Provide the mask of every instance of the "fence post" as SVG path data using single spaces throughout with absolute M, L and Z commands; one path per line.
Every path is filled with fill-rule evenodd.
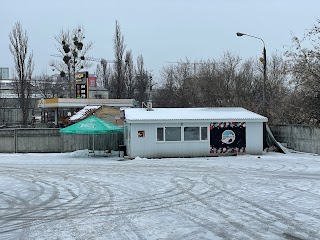
M 17 153 L 17 142 L 18 144 L 17 137 L 17 130 L 15 127 L 14 132 L 14 153 Z

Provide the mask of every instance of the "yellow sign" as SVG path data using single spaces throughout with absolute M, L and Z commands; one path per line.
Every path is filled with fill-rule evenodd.
M 75 78 L 78 79 L 80 79 L 84 77 L 84 74 L 82 73 L 80 74 L 75 74 Z

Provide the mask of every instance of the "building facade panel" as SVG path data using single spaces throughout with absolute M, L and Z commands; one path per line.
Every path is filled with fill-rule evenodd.
M 230 118 L 222 120 L 219 115 L 212 112 L 212 119 L 204 120 L 200 116 L 196 116 L 200 119 L 191 121 L 190 114 L 186 114 L 184 119 L 165 119 L 165 115 L 160 119 L 156 113 L 157 109 L 153 109 L 154 113 L 150 113 L 157 116 L 158 119 L 152 119 L 146 114 L 144 120 L 141 113 L 142 109 L 127 109 L 130 111 L 129 118 L 125 118 L 124 124 L 125 130 L 125 143 L 127 150 L 127 154 L 130 158 L 141 157 L 153 158 L 168 157 L 189 157 L 212 156 L 243 154 L 245 153 L 252 154 L 263 154 L 263 122 L 268 120 L 261 116 L 254 120 L 252 118 L 239 120 L 239 116 L 235 114 L 234 119 Z M 186 109 L 186 112 L 192 113 L 193 109 Z M 161 113 L 165 114 L 165 109 L 161 109 Z M 242 110 L 247 114 L 248 110 Z M 133 115 L 135 111 L 138 116 Z M 126 108 L 124 114 L 126 117 Z M 167 110 L 172 112 L 172 109 Z

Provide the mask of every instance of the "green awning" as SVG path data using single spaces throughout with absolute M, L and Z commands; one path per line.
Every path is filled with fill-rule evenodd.
M 103 120 L 95 116 L 91 116 L 79 122 L 67 127 L 60 130 L 60 133 L 67 134 L 107 134 L 112 133 L 123 132 L 123 128 L 106 121 Z

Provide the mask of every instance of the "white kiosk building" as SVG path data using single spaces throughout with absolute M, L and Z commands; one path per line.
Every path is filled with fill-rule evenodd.
M 263 151 L 263 123 L 267 122 L 267 118 L 243 108 L 152 108 L 150 103 L 147 108 L 132 108 L 122 109 L 124 121 L 124 141 L 126 154 L 129 158 L 142 157 L 150 158 L 173 157 L 194 157 L 205 156 L 234 155 L 246 153 L 260 155 Z

